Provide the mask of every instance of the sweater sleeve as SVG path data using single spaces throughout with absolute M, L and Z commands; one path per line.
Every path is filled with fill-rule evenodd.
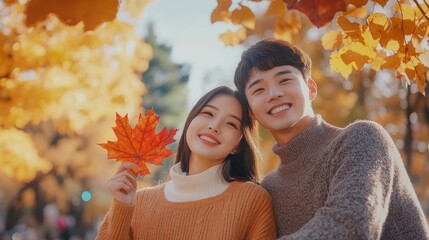
M 112 206 L 109 212 L 106 214 L 97 234 L 96 239 L 99 240 L 132 239 L 132 234 L 131 223 L 135 206 L 133 204 L 129 205 L 113 200 Z
M 248 239 L 261 239 L 267 240 L 272 239 L 276 239 L 276 223 L 271 198 L 269 194 L 262 189 L 260 189 L 260 193 L 258 197 L 255 201 L 255 205 L 253 208 L 255 215 L 249 234 Z
M 298 231 L 280 239 L 379 239 L 387 216 L 392 192 L 394 169 L 394 164 L 403 164 L 395 145 L 386 131 L 379 124 L 365 121 L 356 123 L 346 128 L 344 134 L 331 151 L 332 155 L 330 157 L 331 170 L 328 195 L 324 206 L 318 209 L 313 218 Z

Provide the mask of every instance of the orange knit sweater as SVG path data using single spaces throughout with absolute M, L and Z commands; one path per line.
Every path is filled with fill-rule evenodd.
M 238 239 L 276 239 L 275 219 L 270 196 L 263 188 L 256 184 L 249 182 L 233 182 L 222 194 L 212 197 L 196 201 L 184 202 L 170 202 L 164 196 L 164 188 L 165 184 L 140 190 L 137 193 L 133 204 L 127 205 L 114 200 L 110 211 L 106 214 L 96 239 L 112 239 L 116 240 L 129 239 L 212 239 L 218 240 L 223 239 L 233 240 Z

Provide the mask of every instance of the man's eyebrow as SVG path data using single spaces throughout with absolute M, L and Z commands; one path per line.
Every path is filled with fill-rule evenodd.
M 249 89 L 260 82 L 261 80 L 262 79 L 258 79 L 249 84 L 247 89 Z
M 230 114 L 228 115 L 236 119 L 241 123 L 242 121 L 240 118 L 232 114 Z M 214 108 L 213 109 L 218 110 L 220 109 L 212 105 L 208 104 L 204 107 Z
M 280 71 L 275 74 L 275 76 L 283 75 L 284 74 L 289 74 L 293 72 L 290 70 L 282 70 L 284 71 Z M 247 89 L 249 89 L 260 82 L 261 80 L 262 79 L 258 79 L 256 80 L 249 84 L 249 85 Z
M 293 72 L 290 70 L 284 70 L 279 72 L 278 72 L 274 75 L 277 76 L 285 74 L 289 74 Z

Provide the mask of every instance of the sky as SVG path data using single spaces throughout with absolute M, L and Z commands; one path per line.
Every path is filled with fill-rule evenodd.
M 154 0 L 145 8 L 141 24 L 144 26 L 151 21 L 154 22 L 154 29 L 159 42 L 172 46 L 172 58 L 175 63 L 187 63 L 191 65 L 191 73 L 188 86 L 189 92 L 188 104 L 192 105 L 201 97 L 203 93 L 220 84 L 227 84 L 233 87 L 233 74 L 241 54 L 244 49 L 240 46 L 234 47 L 225 47 L 218 37 L 226 28 L 221 24 L 211 24 L 210 19 L 211 13 L 217 4 L 217 0 Z M 209 83 L 203 81 L 204 77 L 210 72 L 214 75 Z M 217 83 L 217 76 L 221 82 Z

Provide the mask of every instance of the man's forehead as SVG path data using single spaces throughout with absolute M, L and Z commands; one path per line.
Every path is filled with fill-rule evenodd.
M 302 75 L 301 71 L 295 67 L 290 65 L 283 65 L 281 66 L 277 66 L 272 68 L 268 70 L 261 70 L 255 67 L 252 68 L 249 72 L 249 74 L 246 81 L 246 87 L 254 82 L 263 79 L 259 79 L 259 76 L 254 76 L 257 75 L 263 74 L 267 72 L 272 72 L 273 76 L 285 74 L 300 74 Z

